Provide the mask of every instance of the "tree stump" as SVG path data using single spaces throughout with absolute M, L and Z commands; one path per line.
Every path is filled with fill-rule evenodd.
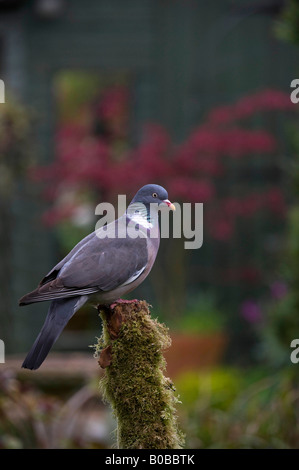
M 99 365 L 106 370 L 100 381 L 100 387 L 104 397 L 111 405 L 117 421 L 117 433 L 118 449 L 177 449 L 182 448 L 183 438 L 177 426 L 176 410 L 175 406 L 178 402 L 173 384 L 170 379 L 164 376 L 165 362 L 162 351 L 170 346 L 171 342 L 167 328 L 156 320 L 151 318 L 148 304 L 144 301 L 131 301 L 127 303 L 116 303 L 109 307 L 105 306 L 98 306 L 98 310 L 103 321 L 103 333 L 96 346 L 96 353 Z

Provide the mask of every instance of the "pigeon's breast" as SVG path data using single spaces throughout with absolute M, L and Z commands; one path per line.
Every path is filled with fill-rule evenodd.
M 105 303 L 109 304 L 121 298 L 126 295 L 137 287 L 143 282 L 150 272 L 152 268 L 156 258 L 158 252 L 160 241 L 159 236 L 154 238 L 147 238 L 146 242 L 147 244 L 147 262 L 145 268 L 138 277 L 128 284 L 123 284 L 108 292 L 100 291 L 90 297 L 90 301 L 96 305 L 100 303 L 106 304 Z

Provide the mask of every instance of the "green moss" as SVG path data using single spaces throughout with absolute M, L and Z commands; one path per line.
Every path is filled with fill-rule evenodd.
M 111 340 L 104 315 L 101 315 L 103 320 L 103 333 L 96 348 L 96 353 L 100 354 L 100 350 L 111 344 L 112 350 L 112 364 L 106 368 L 99 384 L 104 397 L 112 406 L 117 422 L 118 447 L 130 449 L 136 448 L 159 449 L 176 449 L 182 447 L 182 437 L 177 427 L 175 406 L 178 400 L 174 392 L 174 388 L 170 380 L 164 376 L 165 362 L 163 355 L 163 350 L 170 346 L 170 339 L 167 328 L 156 320 L 151 318 L 147 302 L 141 301 L 134 304 L 130 304 L 129 311 L 122 325 L 117 339 Z M 128 312 L 128 304 L 118 304 L 117 309 L 125 308 Z

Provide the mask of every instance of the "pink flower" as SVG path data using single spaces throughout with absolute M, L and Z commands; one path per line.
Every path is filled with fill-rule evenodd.
M 115 86 L 106 90 L 103 95 L 100 101 L 98 108 L 98 112 L 101 118 L 108 119 L 114 118 L 114 117 L 124 113 L 127 109 L 127 105 L 129 96 L 127 88 L 122 86 Z
M 211 125 L 218 126 L 231 124 L 235 121 L 249 118 L 255 114 L 258 113 L 273 111 L 283 111 L 294 110 L 288 94 L 279 90 L 272 89 L 268 89 L 240 98 L 235 104 L 231 105 L 221 106 L 214 109 L 208 114 L 208 121 Z
M 258 304 L 253 300 L 250 299 L 245 301 L 241 304 L 240 311 L 241 315 L 249 322 L 251 323 L 255 323 L 259 322 L 262 318 L 262 312 Z
M 235 120 L 235 115 L 234 106 L 226 105 L 228 106 L 221 106 L 213 109 L 208 115 L 208 120 L 210 124 L 217 125 L 229 124 Z
M 215 189 L 213 185 L 210 181 L 202 180 L 191 179 L 190 177 L 175 177 L 169 181 L 169 188 L 168 192 L 172 195 L 172 198 L 188 201 L 195 202 L 206 202 L 212 199 L 215 193 Z
M 288 292 L 288 287 L 286 283 L 282 281 L 274 281 L 270 287 L 271 293 L 271 294 L 273 298 L 279 300 L 286 296 Z
M 73 205 L 67 205 L 65 206 L 55 207 L 49 210 L 44 213 L 42 218 L 43 222 L 46 226 L 51 227 L 56 225 L 60 222 L 64 220 L 68 219 L 74 214 L 76 207 Z
M 219 217 L 219 216 L 211 223 L 210 227 L 211 233 L 214 239 L 221 241 L 225 241 L 229 240 L 232 236 L 234 231 L 234 225 L 232 221 L 227 218 Z
M 257 193 L 253 193 L 242 200 L 242 215 L 245 217 L 250 217 L 257 213 L 263 206 L 263 196 Z
M 247 118 L 258 112 L 265 112 L 278 110 L 279 111 L 285 111 L 293 109 L 290 99 L 288 94 L 283 92 L 279 90 L 270 90 L 264 90 L 262 91 L 241 99 L 236 103 L 235 108 L 235 115 L 237 119 L 242 119 Z
M 230 217 L 234 217 L 243 214 L 243 205 L 242 201 L 238 198 L 234 197 L 229 197 L 224 200 L 222 205 L 223 207 L 223 211 Z

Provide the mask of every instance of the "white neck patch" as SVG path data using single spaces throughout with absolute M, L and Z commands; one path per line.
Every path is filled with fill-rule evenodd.
M 137 213 L 131 216 L 130 215 L 130 219 L 137 224 L 141 225 L 142 226 L 147 229 L 153 228 L 153 224 L 147 220 L 147 218 L 142 215 L 143 214 Z
M 152 219 L 149 219 L 146 206 L 144 204 L 140 203 L 134 203 L 129 206 L 127 213 L 128 217 L 136 224 L 138 224 L 147 229 L 149 229 L 153 228 L 153 226 Z

